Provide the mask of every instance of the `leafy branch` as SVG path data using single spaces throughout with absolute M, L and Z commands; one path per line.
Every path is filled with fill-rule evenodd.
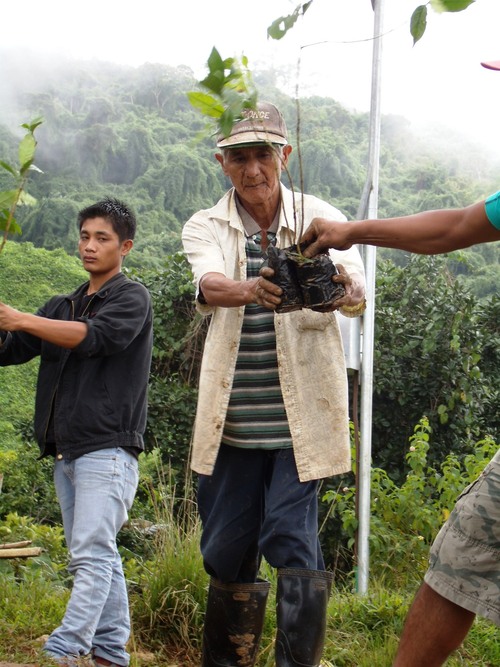
M 30 171 L 36 171 L 42 173 L 33 163 L 37 142 L 34 135 L 36 129 L 43 121 L 40 117 L 28 123 L 20 125 L 28 131 L 19 144 L 18 153 L 19 169 L 0 159 L 0 166 L 14 178 L 15 186 L 12 190 L 0 191 L 0 231 L 2 235 L 0 246 L 0 253 L 5 246 L 9 233 L 21 235 L 22 231 L 15 218 L 15 212 L 18 204 L 31 205 L 35 204 L 35 199 L 24 190 Z
M 428 4 L 435 11 L 439 13 L 448 12 L 458 12 L 466 9 L 476 0 L 430 0 L 425 5 L 421 5 L 416 8 L 412 14 L 410 22 L 410 31 L 414 45 L 420 40 L 426 30 L 427 24 Z
M 243 55 L 239 58 L 222 58 L 214 46 L 207 62 L 209 74 L 198 84 L 210 92 L 206 93 L 196 91 L 187 93 L 191 105 L 216 124 L 216 131 L 228 137 L 235 122 L 241 119 L 243 109 L 255 109 L 257 101 L 257 93 L 248 64 L 248 59 Z
M 303 16 L 312 3 L 313 0 L 309 0 L 307 3 L 299 4 L 291 14 L 286 16 L 282 16 L 277 19 L 268 27 L 267 32 L 268 37 L 278 40 L 283 38 L 289 30 L 293 27 L 300 16 Z
M 428 2 L 417 7 L 413 12 L 410 21 L 410 33 L 415 43 L 420 40 L 425 32 L 427 25 L 428 8 L 429 4 L 436 13 L 451 12 L 459 12 L 468 8 L 476 0 L 428 0 Z M 290 15 L 278 17 L 268 28 L 267 31 L 268 37 L 278 40 L 283 38 L 291 28 L 293 28 L 299 17 L 304 15 L 311 5 L 314 0 L 309 0 L 308 2 L 300 3 Z M 372 6 L 374 6 L 374 0 L 372 0 Z

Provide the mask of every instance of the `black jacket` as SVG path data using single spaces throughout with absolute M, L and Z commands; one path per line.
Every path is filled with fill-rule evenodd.
M 150 295 L 144 286 L 127 278 L 123 273 L 117 273 L 94 296 L 84 316 L 76 317 L 76 309 L 87 289 L 87 282 L 70 295 L 59 295 L 52 298 L 36 313 L 40 316 L 58 320 L 78 320 L 87 323 L 88 332 L 84 340 L 73 350 L 65 349 L 23 332 L 8 332 L 0 349 L 0 366 L 25 363 L 37 355 L 41 358 L 37 386 L 35 409 L 35 433 L 43 456 L 48 454 L 46 439 L 51 415 L 53 410 L 53 432 L 58 454 L 62 454 L 65 459 L 73 459 L 92 451 L 110 447 L 131 447 L 144 450 L 143 435 L 146 423 L 148 382 L 151 359 L 153 318 Z

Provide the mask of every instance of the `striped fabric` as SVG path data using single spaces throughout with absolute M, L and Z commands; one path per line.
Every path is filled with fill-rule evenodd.
M 278 372 L 273 312 L 256 304 L 251 304 L 246 306 L 234 379 L 222 440 L 224 444 L 247 449 L 274 449 L 292 446 L 291 438 L 280 386 Z M 263 262 L 263 254 L 260 247 L 261 233 L 246 238 L 247 278 L 257 277 Z M 269 243 L 275 243 L 275 234 L 268 231 L 267 236 Z

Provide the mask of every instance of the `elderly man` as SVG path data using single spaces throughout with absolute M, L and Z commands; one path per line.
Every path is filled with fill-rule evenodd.
M 317 494 L 319 479 L 350 470 L 347 379 L 341 339 L 335 309 L 356 316 L 364 309 L 364 269 L 357 249 L 331 253 L 341 273 L 333 279 L 345 286 L 345 295 L 334 302 L 331 312 L 317 312 L 306 308 L 279 314 L 282 289 L 269 280 L 273 272 L 262 268 L 268 246 L 283 248 L 297 242 L 298 226 L 306 227 L 314 217 L 323 216 L 345 219 L 338 210 L 315 197 L 291 192 L 279 182 L 292 150 L 283 116 L 273 104 L 261 102 L 234 126 L 229 136 L 219 136 L 217 159 L 233 186 L 213 208 L 197 212 L 183 227 L 183 243 L 197 284 L 197 308 L 212 317 L 203 355 L 191 467 L 199 474 L 198 501 L 203 527 L 201 546 L 205 569 L 211 577 L 203 638 L 203 667 L 255 664 L 270 584 L 257 578 L 262 556 L 278 571 L 276 661 L 279 667 L 319 665 L 323 649 L 331 574 L 326 571 L 318 537 Z

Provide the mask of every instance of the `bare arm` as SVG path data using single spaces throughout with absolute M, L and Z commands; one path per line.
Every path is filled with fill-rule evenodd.
M 87 334 L 87 326 L 84 322 L 54 320 L 32 314 L 19 311 L 1 302 L 0 303 L 0 330 L 7 331 L 22 331 L 64 348 L 71 349 L 81 343 Z
M 282 289 L 268 279 L 275 273 L 269 267 L 261 268 L 261 274 L 259 278 L 255 278 L 245 281 L 237 281 L 227 278 L 223 274 L 212 272 L 205 274 L 200 281 L 200 290 L 207 304 L 211 306 L 226 307 L 238 307 L 253 303 L 261 305 L 272 310 L 280 304 L 281 300 Z M 337 265 L 340 275 L 334 276 L 333 281 L 344 284 L 346 291 L 346 295 L 335 302 L 335 309 L 354 306 L 364 302 L 364 280 L 362 276 L 356 273 L 348 275 L 342 265 Z
M 281 289 L 263 278 L 255 278 L 244 281 L 236 281 L 228 278 L 220 273 L 211 272 L 204 275 L 200 281 L 200 288 L 208 305 L 212 306 L 227 307 L 238 307 L 253 303 L 264 305 L 269 308 L 273 308 L 280 303 L 280 299 Z
M 481 243 L 500 240 L 500 231 L 493 226 L 486 216 L 484 201 L 461 209 L 440 210 L 428 211 L 412 215 L 396 218 L 338 223 L 319 218 L 315 219 L 300 241 L 308 245 L 303 254 L 313 256 L 329 247 L 345 249 L 354 244 L 366 244 L 384 247 L 391 247 L 423 254 L 439 254 Z

